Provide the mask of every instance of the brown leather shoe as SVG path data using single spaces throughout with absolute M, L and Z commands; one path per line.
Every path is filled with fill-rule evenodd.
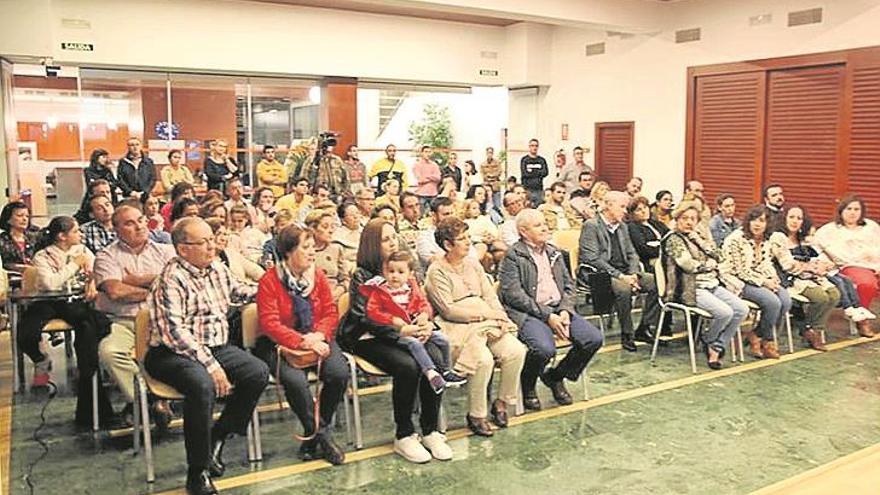
M 875 332 L 872 329 L 869 320 L 864 320 L 857 323 L 858 330 L 859 336 L 870 338 L 875 336 Z
M 752 356 L 760 359 L 764 357 L 762 350 L 761 342 L 760 338 L 755 332 L 751 331 L 747 332 L 743 335 L 747 341 L 749 346 L 748 353 Z
M 475 434 L 479 436 L 490 437 L 494 435 L 494 433 L 488 421 L 484 418 L 474 418 L 469 415 L 466 415 L 467 425 L 471 431 Z
M 490 416 L 493 423 L 500 428 L 506 428 L 508 424 L 507 404 L 501 399 L 496 399 L 493 403 L 490 410 Z
M 763 358 L 770 359 L 779 359 L 780 357 L 777 346 L 776 342 L 772 340 L 763 340 L 761 345 L 761 349 Z
M 816 331 L 812 329 L 806 329 L 803 334 L 803 338 L 806 340 L 810 347 L 816 350 L 824 352 L 829 351 L 823 342 L 822 343 L 821 333 Z

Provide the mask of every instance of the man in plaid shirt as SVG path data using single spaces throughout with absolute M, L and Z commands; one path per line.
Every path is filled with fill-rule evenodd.
M 154 285 L 148 301 L 151 333 L 150 348 L 145 359 L 146 370 L 154 377 L 172 386 L 184 395 L 184 429 L 188 468 L 186 487 L 190 494 L 217 493 L 211 478 L 221 476 L 225 467 L 221 458 L 224 442 L 231 433 L 244 434 L 260 395 L 268 382 L 269 372 L 264 362 L 228 342 L 227 311 L 232 300 L 252 299 L 257 289 L 238 282 L 225 265 L 216 259 L 214 237 L 210 226 L 201 218 L 184 218 L 174 225 L 172 238 L 177 254 L 165 267 Z M 226 405 L 220 418 L 211 428 L 213 407 L 216 397 L 226 397 Z
M 82 242 L 92 253 L 96 254 L 105 247 L 115 241 L 117 237 L 112 222 L 112 218 L 114 211 L 113 205 L 108 197 L 101 195 L 96 195 L 89 199 L 89 205 L 93 220 L 84 224 L 81 229 L 82 235 Z

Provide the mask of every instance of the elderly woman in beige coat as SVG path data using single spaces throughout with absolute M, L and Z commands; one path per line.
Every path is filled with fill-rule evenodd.
M 436 230 L 435 240 L 446 252 L 445 256 L 431 264 L 426 274 L 425 291 L 437 314 L 435 321 L 451 342 L 451 359 L 456 372 L 469 376 L 469 412 L 467 416 L 468 427 L 477 435 L 492 436 L 492 430 L 487 420 L 490 415 L 493 423 L 503 429 L 508 423 L 507 406 L 515 406 L 518 399 L 519 379 L 527 349 L 516 337 L 517 328 L 507 315 L 499 301 L 495 289 L 478 262 L 468 257 L 470 242 L 466 223 L 455 217 L 441 221 Z M 500 363 L 501 373 L 498 396 L 489 411 L 487 393 L 496 361 Z

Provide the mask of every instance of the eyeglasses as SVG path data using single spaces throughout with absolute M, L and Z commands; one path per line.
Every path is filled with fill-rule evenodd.
M 213 236 L 196 241 L 182 241 L 181 244 L 188 245 L 198 245 L 200 246 L 210 244 L 215 244 L 217 239 Z

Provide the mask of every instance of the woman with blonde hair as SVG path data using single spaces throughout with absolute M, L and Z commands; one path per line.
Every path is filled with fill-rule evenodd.
M 325 274 L 330 285 L 332 297 L 336 300 L 348 291 L 350 279 L 350 268 L 346 261 L 344 249 L 341 245 L 333 240 L 334 233 L 336 229 L 335 214 L 325 210 L 315 210 L 307 216 L 305 223 L 312 233 L 314 238 L 315 256 L 315 263 Z
M 400 182 L 396 179 L 388 179 L 383 183 L 382 188 L 384 194 L 375 199 L 375 207 L 386 205 L 390 206 L 394 209 L 395 213 L 400 213 L 401 209 L 400 199 L 401 189 Z

